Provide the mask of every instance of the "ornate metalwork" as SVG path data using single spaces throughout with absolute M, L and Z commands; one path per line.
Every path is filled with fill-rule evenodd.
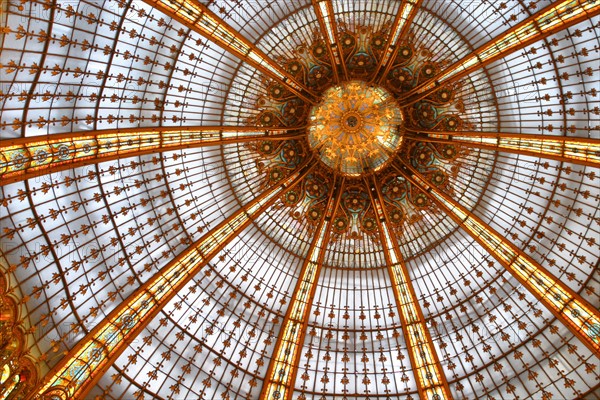
M 268 2 L 264 30 L 241 2 L 233 6 L 194 0 L 146 0 L 155 9 L 120 0 L 113 3 L 118 11 L 86 2 L 84 8 L 67 3 L 34 0 L 8 3 L 9 15 L 32 22 L 0 28 L 7 52 L 0 69 L 10 83 L 0 91 L 3 108 L 0 177 L 3 193 L 2 251 L 11 261 L 5 269 L 16 276 L 24 295 L 18 302 L 0 286 L 0 400 L 35 396 L 53 399 L 82 398 L 133 340 L 198 271 L 221 274 L 207 262 L 216 255 L 227 272 L 205 287 L 195 285 L 175 306 L 177 312 L 197 286 L 206 294 L 188 318 L 195 323 L 206 310 L 207 333 L 223 320 L 253 328 L 245 339 L 223 329 L 218 340 L 208 345 L 174 311 L 159 322 L 178 326 L 153 368 L 159 370 L 188 334 L 189 354 L 178 353 L 182 373 L 160 389 L 176 394 L 191 381 L 204 384 L 201 390 L 186 388 L 197 397 L 233 396 L 253 398 L 262 380 L 264 398 L 317 396 L 392 397 L 418 395 L 430 399 L 477 395 L 552 398 L 551 383 L 564 398 L 585 397 L 586 379 L 598 372 L 585 348 L 583 352 L 526 297 L 525 287 L 596 355 L 600 349 L 600 316 L 585 296 L 596 299 L 597 199 L 593 190 L 600 158 L 598 140 L 570 136 L 594 135 L 597 96 L 593 44 L 598 35 L 595 23 L 550 36 L 600 14 L 597 1 L 558 1 L 533 14 L 539 3 L 485 3 L 495 16 L 491 27 L 506 31 L 480 47 L 452 63 L 436 35 L 435 8 L 420 11 L 421 0 L 402 1 L 363 18 L 351 2 L 313 1 L 314 8 L 274 10 L 285 2 Z M 298 232 L 294 250 L 283 240 L 275 244 L 287 255 L 309 254 L 296 274 L 282 257 L 261 282 L 252 275 L 262 268 L 267 239 L 255 247 L 255 265 L 218 255 L 252 221 L 260 234 Z M 186 158 L 184 167 L 171 170 L 167 157 L 141 157 L 79 174 L 45 178 L 41 186 L 29 178 L 90 164 L 194 147 L 244 143 L 238 159 L 222 179 L 211 174 L 215 159 L 192 160 L 182 151 L 172 159 Z M 535 94 L 535 111 L 511 111 L 512 96 L 491 92 L 481 80 L 460 80 L 510 53 L 506 63 L 514 90 Z M 519 165 L 516 173 L 510 161 L 495 160 L 511 182 L 528 183 L 518 194 L 476 172 L 495 150 L 551 160 Z M 124 379 L 143 381 L 123 397 L 163 396 L 150 388 L 157 375 L 152 369 L 145 378 L 135 365 L 139 349 L 102 389 L 106 395 Z M 199 240 L 193 235 L 209 225 L 188 223 L 207 211 L 197 204 L 200 191 L 210 192 L 219 208 L 225 191 L 230 204 L 247 204 L 222 211 L 222 222 Z M 508 220 L 497 232 L 455 199 L 488 212 L 498 197 L 467 199 L 476 180 L 505 193 L 492 217 Z M 475 248 L 468 237 L 461 243 L 457 223 L 502 264 L 484 261 L 454 265 L 452 281 L 439 271 Z M 37 326 L 62 325 L 61 314 L 73 315 L 76 320 L 46 346 L 46 334 L 20 324 L 17 303 L 25 304 Z M 522 130 L 552 133 L 531 135 L 494 132 L 493 106 L 530 123 Z M 329 291 L 361 292 L 349 282 L 366 268 L 372 272 L 364 296 L 374 319 L 366 324 L 360 296 L 336 301 Z M 291 23 L 285 46 L 277 47 L 271 15 Z M 450 237 L 450 261 L 418 256 Z M 30 352 L 40 350 L 37 362 L 45 368 L 59 362 L 32 395 L 37 376 Z M 413 251 L 407 237 L 431 234 L 434 239 L 404 259 L 399 249 Z M 508 358 L 524 365 L 492 383 L 483 375 L 500 371 Z M 201 126 L 181 127 L 191 121 L 240 120 L 246 127 Z M 319 274 L 332 273 L 326 296 L 331 304 L 318 304 Z M 138 264 L 135 259 L 153 240 L 167 244 Z M 538 379 L 540 353 L 557 374 Z M 99 323 L 74 347 L 66 340 L 100 319 Z M 485 343 L 479 331 L 495 325 L 502 335 Z M 240 30 L 257 33 L 255 43 L 236 30 L 237 18 L 252 25 Z M 468 310 L 490 316 L 484 328 L 473 323 Z M 232 112 L 226 107 L 232 95 L 249 101 Z M 135 181 L 111 179 L 128 168 L 137 172 Z M 141 278 L 140 264 L 149 275 L 153 265 L 167 265 L 155 275 Z M 317 367 L 312 363 L 313 337 L 320 342 Z M 555 74 L 536 74 L 546 60 L 555 68 Z M 230 151 L 234 146 L 221 146 L 221 159 L 228 168 Z M 269 275 L 298 284 L 278 288 Z M 557 359 L 574 353 L 569 372 Z M 343 265 L 349 253 L 357 254 L 358 266 Z M 407 340 L 392 345 L 401 324 Z M 225 95 L 215 87 L 200 92 L 194 85 L 222 85 Z M 62 83 L 46 91 L 44 76 Z M 473 116 L 489 100 L 489 115 Z M 92 248 L 88 254 L 78 248 L 83 237 Z M 237 69 L 239 59 L 260 72 Z M 516 330 L 520 336 L 506 339 L 503 328 Z M 203 37 L 233 55 L 220 54 Z M 115 289 L 97 289 L 106 278 Z M 500 303 L 509 318 L 494 325 L 501 315 Z M 446 32 L 449 40 L 458 40 L 461 32 Z M 428 289 L 427 277 L 444 290 Z M 113 127 L 154 125 L 160 127 L 123 129 Z M 481 291 L 466 289 L 475 278 Z M 82 59 L 100 67 L 80 68 Z M 327 307 L 329 320 L 315 318 Z M 32 14 L 48 10 L 48 21 Z M 508 312 L 518 302 L 523 314 Z M 102 300 L 81 301 L 88 293 Z M 503 267 L 517 279 L 505 279 Z M 273 355 L 265 375 L 264 367 L 271 351 Z M 407 355 L 413 371 L 401 363 Z M 95 130 L 82 132 L 80 122 Z M 454 370 L 464 360 L 462 375 Z
M 341 45 L 333 8 L 331 0 L 313 0 L 314 9 L 321 28 L 321 32 L 324 32 L 325 40 L 329 54 L 330 59 L 334 61 L 335 67 L 333 71 L 336 83 L 340 81 L 340 77 L 345 80 L 348 74 L 346 70 L 346 62 L 342 53 L 342 45 Z
M 288 68 L 296 71 L 298 79 L 323 95 L 319 104 L 310 107 L 300 101 L 280 85 L 266 80 L 264 84 L 265 94 L 258 100 L 259 115 L 248 122 L 266 126 L 275 125 L 292 126 L 307 118 L 307 146 L 322 162 L 320 175 L 340 174 L 351 178 L 383 171 L 392 159 L 400 157 L 428 176 L 432 184 L 451 189 L 451 179 L 458 174 L 460 167 L 459 158 L 468 155 L 468 150 L 457 143 L 439 144 L 412 141 L 403 143 L 404 129 L 454 129 L 470 127 L 469 122 L 460 116 L 464 111 L 464 103 L 454 94 L 461 88 L 460 83 L 442 87 L 433 94 L 402 110 L 397 107 L 395 98 L 438 73 L 447 63 L 443 61 L 432 62 L 432 53 L 424 48 L 416 49 L 410 41 L 399 42 L 382 87 L 372 85 L 362 80 L 352 80 L 327 88 L 318 82 L 329 82 L 332 78 L 331 64 L 327 61 L 326 45 L 319 39 L 312 44 L 303 45 L 296 50 L 297 57 L 289 61 L 281 60 Z M 353 79 L 370 77 L 386 43 L 384 31 L 376 32 L 370 27 L 357 27 L 354 31 L 342 24 L 341 43 L 349 74 Z M 390 205 L 394 232 L 401 234 L 404 224 L 418 222 L 430 207 L 427 197 L 407 181 L 399 185 L 407 196 L 398 198 L 390 194 L 385 203 Z M 357 217 L 369 207 L 357 213 L 340 206 L 341 215 L 337 216 L 338 224 L 333 226 L 336 241 L 344 235 L 353 240 L 368 238 L 378 241 L 370 216 L 368 226 L 363 225 L 364 216 Z M 247 146 L 256 152 L 258 165 L 271 165 L 273 161 L 271 156 L 260 149 L 260 144 Z M 291 212 L 298 216 L 310 215 L 293 207 Z M 306 196 L 293 194 L 291 198 L 300 200 Z M 270 181 L 268 167 L 264 181 Z M 310 222 L 310 218 L 300 220 Z
M 424 182 L 419 173 L 408 166 L 404 176 L 423 189 L 429 198 L 448 214 L 495 258 L 523 285 L 559 319 L 577 337 L 595 354 L 600 355 L 600 312 L 579 295 L 563 283 L 545 268 L 520 250 L 509 240 L 505 238 L 476 216 L 471 213 L 463 206 L 442 191 Z
M 13 290 L 3 269 L 0 269 L 0 399 L 21 400 L 25 398 L 37 383 L 39 374 L 34 361 L 26 349 L 26 330 L 19 310 L 19 306 L 12 294 Z
M 600 166 L 600 139 L 563 136 L 535 135 L 529 134 L 497 133 L 466 131 L 441 131 L 415 130 L 416 135 L 408 135 L 410 140 L 425 141 L 453 147 L 457 144 L 468 147 L 479 148 L 525 155 L 592 166 Z
M 267 373 L 265 382 L 261 394 L 262 399 L 277 399 L 292 400 L 293 386 L 297 370 L 299 352 L 306 334 L 308 312 L 312 305 L 318 277 L 329 242 L 329 238 L 332 227 L 332 217 L 335 213 L 339 203 L 344 183 L 343 178 L 336 191 L 336 182 L 332 183 L 327 202 L 319 215 L 315 215 L 316 231 L 298 279 L 292 302 L 288 308 Z
M 265 73 L 285 86 L 289 90 L 306 101 L 311 102 L 316 100 L 315 95 L 292 75 L 280 66 L 252 43 L 236 31 L 205 5 L 198 1 L 190 0 L 146 0 L 146 2 L 161 11 L 188 25 L 197 32 Z
M 173 129 L 169 127 L 106 130 L 90 132 L 79 132 L 63 135 L 53 135 L 52 140 L 45 137 L 34 137 L 2 141 L 0 148 L 0 185 L 77 167 L 82 165 L 165 151 L 206 146 L 213 146 L 237 143 L 253 142 L 265 138 L 272 142 L 297 138 L 299 133 L 288 133 L 289 129 L 281 128 L 259 129 L 252 127 L 205 126 Z
M 444 85 L 466 76 L 475 70 L 483 67 L 499 59 L 526 47 L 557 32 L 561 31 L 600 14 L 600 6 L 596 1 L 578 0 L 564 0 L 551 4 L 477 49 L 472 53 L 448 67 L 442 73 L 430 76 L 416 87 L 410 91 L 402 101 L 403 104 L 410 104 L 437 91 L 439 85 Z
M 220 252 L 227 243 L 239 234 L 258 216 L 274 204 L 278 200 L 281 193 L 294 188 L 311 171 L 305 164 L 284 180 L 262 192 L 259 196 L 215 227 L 164 267 L 134 292 L 86 335 L 71 352 L 64 357 L 45 378 L 37 390 L 36 398 L 66 399 L 83 397 L 93 386 L 118 356 L 170 299 Z
M 388 214 L 382 198 L 382 191 L 373 179 L 369 185 L 372 189 L 369 193 L 374 207 L 388 269 L 393 285 L 396 303 L 401 316 L 403 332 L 409 349 L 409 355 L 413 367 L 417 372 L 417 384 L 421 398 L 439 400 L 452 398 L 449 386 L 434 346 L 413 286 L 397 242 L 387 225 L 393 224 L 393 218 Z
M 404 57 L 406 57 L 406 47 L 400 46 L 399 42 L 405 39 L 410 28 L 412 21 L 416 15 L 423 0 L 410 1 L 412 0 L 403 0 L 393 22 L 390 27 L 385 44 L 381 43 L 383 50 L 381 51 L 382 55 L 373 78 L 379 83 L 379 74 L 382 69 L 381 78 L 388 76 L 389 72 L 397 58 L 399 52 L 404 52 Z

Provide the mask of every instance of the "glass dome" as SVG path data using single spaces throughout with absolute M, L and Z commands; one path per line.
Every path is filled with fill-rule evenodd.
M 600 207 L 599 2 L 578 0 L 485 2 L 435 1 L 174 0 L 56 1 L 3 1 L 0 16 L 0 101 L 0 310 L 0 399 L 429 399 L 600 399 L 599 373 L 600 339 Z

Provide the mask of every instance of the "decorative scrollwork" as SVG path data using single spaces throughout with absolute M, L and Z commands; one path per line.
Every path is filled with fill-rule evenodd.
M 37 385 L 38 373 L 35 364 L 25 347 L 25 332 L 21 323 L 17 302 L 11 295 L 7 276 L 0 270 L 0 311 L 2 315 L 0 319 L 0 399 L 21 400 Z
M 287 207 L 298 222 L 312 230 L 323 217 L 326 203 L 322 189 L 333 182 L 333 175 L 341 174 L 349 179 L 343 189 L 342 199 L 332 221 L 332 240 L 368 238 L 378 242 L 378 225 L 366 188 L 356 178 L 366 174 L 375 174 L 383 192 L 383 201 L 391 228 L 399 236 L 407 225 L 418 221 L 433 208 L 428 196 L 398 175 L 389 165 L 399 160 L 412 166 L 432 185 L 453 194 L 452 180 L 459 173 L 461 156 L 467 155 L 467 150 L 457 144 L 441 144 L 404 139 L 406 129 L 417 131 L 421 129 L 455 131 L 471 126 L 462 116 L 465 107 L 460 96 L 461 83 L 442 86 L 428 96 L 396 111 L 396 98 L 435 76 L 449 63 L 445 60 L 434 60 L 434 56 L 426 47 L 414 45 L 414 38 L 410 34 L 401 42 L 381 87 L 367 83 L 371 81 L 388 39 L 390 22 L 377 31 L 368 26 L 349 26 L 341 22 L 338 27 L 341 51 L 348 73 L 347 81 L 334 86 L 333 65 L 327 45 L 318 32 L 314 32 L 314 42 L 300 45 L 289 59 L 280 58 L 279 62 L 299 81 L 322 96 L 322 100 L 316 107 L 306 104 L 278 83 L 264 79 L 264 92 L 257 102 L 259 113 L 251 122 L 264 126 L 297 126 L 307 130 L 307 138 L 295 141 L 293 145 L 268 141 L 247 145 L 257 153 L 257 162 L 265 187 L 275 184 L 299 164 L 310 150 L 322 161 L 300 187 L 281 195 L 279 207 Z

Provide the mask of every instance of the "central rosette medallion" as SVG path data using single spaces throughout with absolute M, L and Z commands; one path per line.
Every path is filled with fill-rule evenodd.
M 403 134 L 403 120 L 400 108 L 391 94 L 385 89 L 360 81 L 350 81 L 330 88 L 323 93 L 322 100 L 312 108 L 309 118 L 308 139 L 310 146 L 317 154 L 323 163 L 335 171 L 347 176 L 357 176 L 377 171 L 389 162 L 401 146 Z

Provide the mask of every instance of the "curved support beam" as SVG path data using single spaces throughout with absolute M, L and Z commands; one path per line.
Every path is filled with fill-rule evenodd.
M 314 93 L 304 85 L 296 80 L 291 74 L 240 33 L 234 29 L 206 6 L 197 0 L 143 0 L 148 4 L 167 15 L 187 26 L 193 31 L 201 35 L 237 57 L 251 65 L 271 78 L 281 83 L 290 91 L 306 101 L 315 104 L 318 100 L 318 95 Z
M 423 180 L 418 172 L 409 165 L 404 164 L 398 171 L 415 186 L 421 188 L 434 203 L 466 231 L 501 264 L 560 321 L 583 343 L 596 355 L 600 357 L 600 336 L 597 331 L 600 327 L 600 311 L 596 309 L 577 293 L 563 283 L 550 272 L 518 248 L 509 240 L 504 237 L 449 196 Z
M 334 78 L 337 84 L 342 80 L 346 80 L 348 76 L 341 44 L 339 38 L 333 7 L 331 0 L 312 0 L 313 7 L 321 30 L 324 34 L 325 41 L 327 45 L 328 51 L 331 59 L 335 65 L 333 65 Z
M 248 142 L 260 140 L 287 140 L 299 138 L 305 135 L 283 128 L 235 127 L 217 126 L 173 127 L 115 129 L 29 137 L 10 140 L 1 140 L 0 145 L 0 186 L 15 182 L 82 166 L 123 158 L 190 148 Z
M 215 257 L 219 252 L 277 200 L 282 193 L 298 184 L 313 168 L 310 159 L 275 186 L 270 188 L 215 227 L 170 262 L 135 291 L 87 334 L 79 343 L 73 347 L 47 375 L 37 389 L 30 395 L 29 399 L 57 398 L 62 400 L 83 399 L 118 357 L 175 295 Z
M 383 51 L 383 56 L 379 63 L 373 76 L 373 79 L 378 85 L 384 80 L 393 66 L 395 60 L 399 50 L 399 43 L 409 32 L 410 26 L 418 11 L 423 0 L 403 0 L 392 24 L 386 45 Z M 380 75 L 382 68 L 384 72 Z
M 386 210 L 381 189 L 373 177 L 371 181 L 365 180 L 368 190 L 377 218 L 376 218 L 380 233 L 380 238 L 385 257 L 400 318 L 410 358 L 417 380 L 417 387 L 421 399 L 452 399 L 452 395 L 429 331 L 426 326 L 425 319 L 400 250 L 397 240 L 389 230 L 390 220 Z
M 469 131 L 444 131 L 416 130 L 406 129 L 413 134 L 406 135 L 409 139 L 418 141 L 451 144 L 460 144 L 469 147 L 478 148 L 501 152 L 520 154 L 595 167 L 600 167 L 600 139 L 560 136 L 506 133 L 493 133 Z
M 600 2 L 587 0 L 562 0 L 551 4 L 475 50 L 464 58 L 452 64 L 437 76 L 425 81 L 404 95 L 400 102 L 405 107 L 427 96 L 437 90 L 439 86 L 456 81 L 475 71 L 547 37 L 600 14 Z
M 343 190 L 344 180 L 338 183 L 334 182 L 330 191 L 325 212 L 315 231 L 314 237 L 301 270 L 294 292 L 293 299 L 287 310 L 271 361 L 270 361 L 260 399 L 273 399 L 292 400 L 293 388 L 297 374 L 301 348 L 304 342 L 309 311 L 313 301 L 321 266 L 323 262 L 330 236 L 332 220 L 340 201 Z

